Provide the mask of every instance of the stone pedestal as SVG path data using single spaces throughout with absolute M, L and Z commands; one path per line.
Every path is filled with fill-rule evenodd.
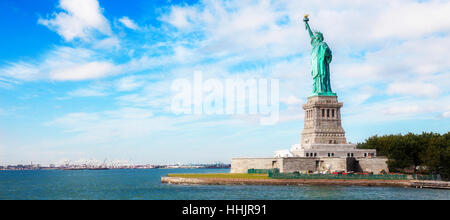
M 356 145 L 347 143 L 344 130 L 341 123 L 341 114 L 340 110 L 343 106 L 343 102 L 338 102 L 337 96 L 313 96 L 308 98 L 307 103 L 302 106 L 305 112 L 304 129 L 301 134 L 301 139 L 300 144 L 293 146 L 290 151 L 293 156 L 302 157 L 313 157 L 317 158 L 332 157 L 342 158 L 353 157 L 372 157 L 376 156 L 376 150 L 366 149 L 356 149 Z
M 341 124 L 341 117 L 340 110 L 344 103 L 338 101 L 336 96 L 312 96 L 314 97 L 309 97 L 307 103 L 302 107 L 305 111 L 304 129 L 301 135 L 301 145 L 304 146 L 312 144 L 346 144 L 345 132 Z
M 389 170 L 386 163 L 387 158 L 376 158 L 376 149 L 356 149 L 356 145 L 347 143 L 344 130 L 341 124 L 341 114 L 340 110 L 344 104 L 337 101 L 337 96 L 327 96 L 315 96 L 309 97 L 307 103 L 302 107 L 305 111 L 304 129 L 301 134 L 301 139 L 300 143 L 292 145 L 291 150 L 286 150 L 276 151 L 274 158 L 232 158 L 231 173 L 247 173 L 249 169 L 272 169 L 277 168 L 283 173 L 291 173 L 295 172 L 306 173 L 310 172 L 323 173 L 331 173 L 336 171 L 372 172 L 376 174 Z

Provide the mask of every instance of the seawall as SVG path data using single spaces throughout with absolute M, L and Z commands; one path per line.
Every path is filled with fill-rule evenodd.
M 172 177 L 162 177 L 161 180 L 162 183 L 173 184 L 216 185 L 332 185 L 349 186 L 353 185 L 362 186 L 395 186 L 412 187 L 410 180 L 352 180 L 336 179 L 332 180 L 328 179 L 240 179 L 218 178 L 194 178 Z
M 406 187 L 425 188 L 446 189 L 450 189 L 450 182 L 436 181 L 399 180 L 366 180 L 360 179 L 356 180 L 336 179 L 241 179 L 219 178 L 195 178 L 173 177 L 162 177 L 160 182 L 167 184 L 197 185 L 282 185 L 286 186 L 299 185 L 297 186 L 306 185 L 324 185 L 347 186 L 387 186 Z

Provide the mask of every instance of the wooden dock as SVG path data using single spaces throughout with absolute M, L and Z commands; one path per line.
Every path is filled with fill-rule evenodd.
M 420 188 L 425 188 L 442 189 L 450 189 L 450 182 L 444 181 L 427 181 L 415 180 L 411 180 L 411 187 Z

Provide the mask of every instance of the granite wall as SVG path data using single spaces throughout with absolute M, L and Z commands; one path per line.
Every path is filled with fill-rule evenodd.
M 387 164 L 387 158 L 377 157 L 375 158 L 358 158 L 359 165 L 364 172 L 373 172 L 374 174 L 378 174 L 382 171 L 380 170 L 386 170 L 384 171 L 389 172 L 389 170 Z
M 250 169 L 267 169 L 280 168 L 279 165 L 281 163 L 278 158 L 233 158 L 231 164 L 231 173 L 247 173 L 249 168 Z
M 289 157 L 287 158 L 233 158 L 231 164 L 231 173 L 247 173 L 249 169 L 271 169 L 278 168 L 283 173 L 291 173 L 295 172 L 306 173 L 307 171 L 316 172 L 316 171 L 321 172 L 328 171 L 332 172 L 337 171 L 373 172 L 375 174 L 379 174 L 381 170 L 389 171 L 386 163 L 387 159 L 385 158 L 357 158 L 349 160 L 351 158 L 315 158 L 293 157 Z M 358 167 L 358 170 L 353 168 Z M 348 164 L 353 163 L 355 164 Z

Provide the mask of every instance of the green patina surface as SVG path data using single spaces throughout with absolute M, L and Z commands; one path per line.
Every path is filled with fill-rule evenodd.
M 311 44 L 313 48 L 311 54 L 311 67 L 312 69 L 311 74 L 313 78 L 313 90 L 310 96 L 336 96 L 336 93 L 332 93 L 330 78 L 330 64 L 332 60 L 332 52 L 328 45 L 324 42 L 324 38 L 322 33 L 318 31 L 312 32 L 310 27 L 308 23 L 309 20 L 307 14 L 304 19 L 305 25 L 311 39 Z

